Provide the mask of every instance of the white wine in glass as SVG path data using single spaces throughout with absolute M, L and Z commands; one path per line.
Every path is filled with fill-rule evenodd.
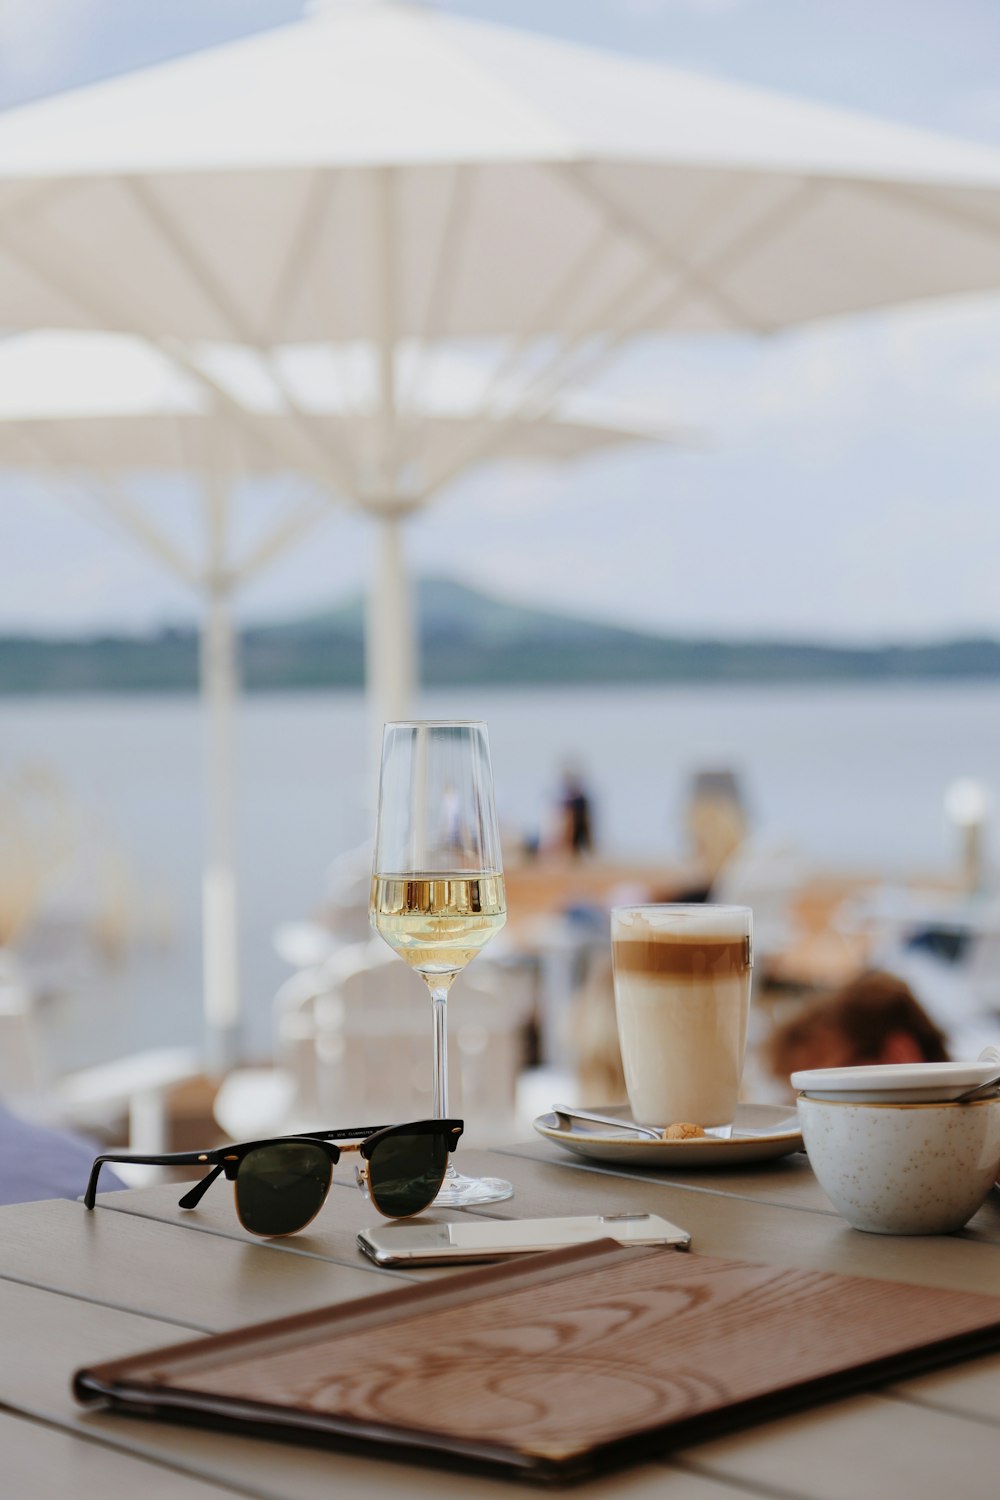
M 370 909 L 371 924 L 384 940 L 426 981 L 433 1003 L 434 1033 L 433 1109 L 436 1118 L 447 1118 L 447 996 L 453 980 L 506 922 L 506 905 L 487 731 L 485 724 L 453 721 L 411 721 L 386 724 L 384 734 Z M 445 1206 L 464 1206 L 500 1201 L 512 1195 L 511 1185 L 504 1180 L 461 1177 L 450 1165 L 436 1203 Z

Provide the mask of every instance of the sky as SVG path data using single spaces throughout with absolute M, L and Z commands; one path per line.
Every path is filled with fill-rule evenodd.
M 962 299 L 797 331 L 768 341 L 648 341 L 633 348 L 602 382 L 602 395 L 690 430 L 683 446 L 630 448 L 563 469 L 495 468 L 470 475 L 407 528 L 407 555 L 414 572 L 449 575 L 511 599 L 677 633 L 885 641 L 1000 633 L 1000 300 L 999 296 Z M 986 0 L 671 0 L 456 0 L 439 8 L 564 37 L 1000 145 L 1000 6 Z M 140 629 L 197 617 L 198 600 L 132 543 L 96 519 L 79 499 L 0 479 L 0 630 Z M 0 108 L 296 19 L 298 0 L 0 0 Z M 363 518 L 332 510 L 329 521 L 246 591 L 240 608 L 247 618 L 277 617 L 319 607 L 363 586 L 372 558 L 372 529 Z M 191 497 L 154 493 L 146 501 L 185 520 Z M 252 525 L 269 497 L 255 491 L 246 506 Z

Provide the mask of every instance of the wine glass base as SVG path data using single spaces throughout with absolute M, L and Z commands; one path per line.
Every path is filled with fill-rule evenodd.
M 513 1196 L 513 1187 L 508 1181 L 495 1178 L 473 1178 L 450 1172 L 446 1177 L 432 1207 L 467 1207 L 503 1201 Z

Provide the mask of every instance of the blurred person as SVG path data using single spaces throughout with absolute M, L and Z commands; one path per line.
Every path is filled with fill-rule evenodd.
M 93 1159 L 102 1148 L 94 1143 L 68 1131 L 47 1126 L 22 1118 L 0 1102 L 0 1205 L 31 1202 L 57 1198 L 78 1199 L 86 1187 Z M 124 1185 L 112 1171 L 105 1169 L 101 1187 L 102 1192 L 121 1189 Z
M 793 1072 L 806 1069 L 862 1065 L 949 1061 L 944 1035 L 927 1014 L 905 982 L 893 974 L 875 970 L 860 975 L 836 993 L 814 1003 L 780 1027 L 765 1045 L 765 1058 L 772 1075 L 785 1083 Z
M 562 773 L 558 802 L 559 815 L 556 848 L 575 857 L 593 852 L 594 844 L 592 808 L 592 801 L 579 770 L 568 765 Z

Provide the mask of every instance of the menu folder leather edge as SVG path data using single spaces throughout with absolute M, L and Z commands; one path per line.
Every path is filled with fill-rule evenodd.
M 446 1462 L 535 1481 L 569 1483 L 628 1461 L 647 1458 L 751 1424 L 789 1415 L 799 1410 L 1000 1347 L 1000 1298 L 982 1298 L 983 1304 L 996 1304 L 997 1316 L 951 1336 L 895 1350 L 842 1369 L 788 1382 L 719 1408 L 617 1434 L 601 1442 L 545 1454 L 458 1436 L 229 1397 L 215 1401 L 205 1395 L 156 1385 L 157 1373 L 195 1368 L 203 1354 L 212 1357 L 250 1343 L 258 1349 L 262 1340 L 296 1340 L 333 1324 L 350 1333 L 382 1325 L 423 1305 L 455 1307 L 489 1292 L 513 1291 L 561 1278 L 569 1271 L 598 1269 L 605 1260 L 623 1261 L 676 1253 L 661 1247 L 624 1247 L 613 1241 L 599 1241 L 496 1267 L 458 1273 L 453 1277 L 264 1323 L 79 1370 L 73 1378 L 73 1391 L 85 1405 L 106 1401 L 117 1411 L 285 1440 L 330 1443 L 355 1451 L 427 1463 Z

